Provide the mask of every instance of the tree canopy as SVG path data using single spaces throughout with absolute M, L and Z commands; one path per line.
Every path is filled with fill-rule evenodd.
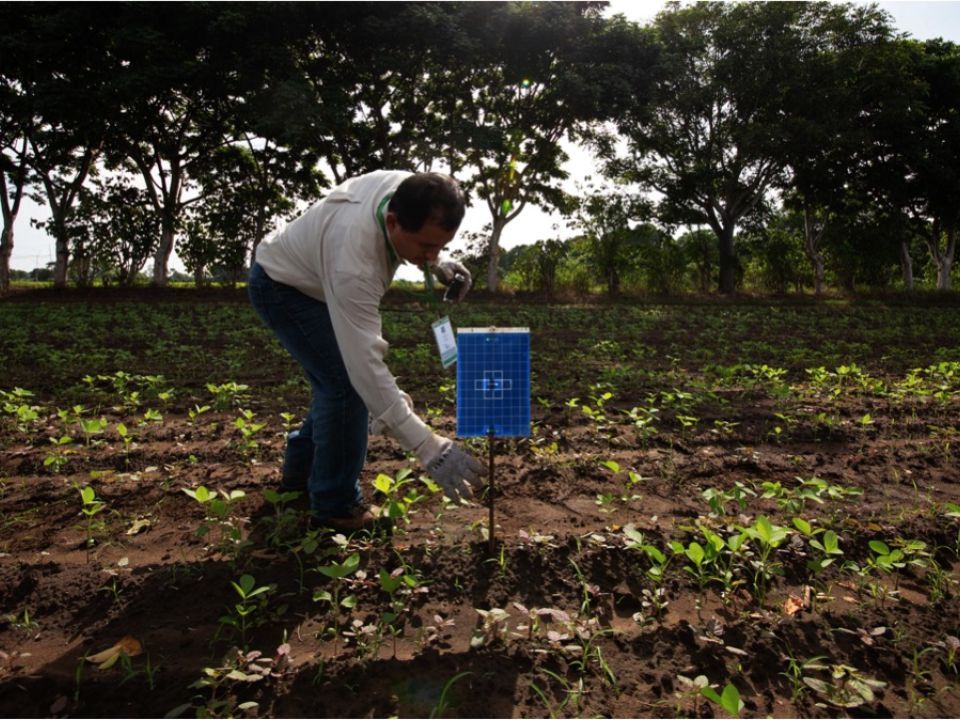
M 613 260 L 642 223 L 653 223 L 661 235 L 637 245 L 636 267 L 686 267 L 692 287 L 704 288 L 708 279 L 723 293 L 735 292 L 747 262 L 773 262 L 770 248 L 789 241 L 799 250 L 779 257 L 805 258 L 818 294 L 829 271 L 837 283 L 860 277 L 839 233 L 869 216 L 899 230 L 876 237 L 899 259 L 904 284 L 910 288 L 921 242 L 939 287 L 950 288 L 960 204 L 959 49 L 945 40 L 918 42 L 897 34 L 888 15 L 873 6 L 825 3 L 671 3 L 647 26 L 604 13 L 605 3 L 143 3 L 73 4 L 0 3 L 0 189 L 4 231 L 0 239 L 0 292 L 7 288 L 16 219 L 25 193 L 48 205 L 57 251 L 54 283 L 65 285 L 71 263 L 129 281 L 131 268 L 142 268 L 145 247 L 153 254 L 152 283 L 165 285 L 175 247 L 200 282 L 213 266 L 238 279 L 276 220 L 291 215 L 349 176 L 381 168 L 451 171 L 489 215 L 483 250 L 487 287 L 496 289 L 504 268 L 500 246 L 505 228 L 529 205 L 562 213 L 594 250 L 559 253 L 548 243 L 537 245 L 545 255 L 526 259 L 554 284 L 571 261 L 591 264 L 590 275 L 616 293 L 622 283 Z M 588 198 L 568 194 L 567 150 L 577 144 L 594 151 L 607 185 Z M 714 233 L 715 249 L 703 248 L 702 227 Z M 680 229 L 697 242 L 687 247 L 670 233 Z M 749 234 L 749 253 L 738 251 L 739 233 Z M 659 283 L 640 269 L 628 276 Z M 119 217 L 105 222 L 111 203 Z M 766 278 L 784 278 L 767 266 Z

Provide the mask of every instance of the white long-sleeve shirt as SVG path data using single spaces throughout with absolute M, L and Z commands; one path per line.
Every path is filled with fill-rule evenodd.
M 323 199 L 258 246 L 256 260 L 271 279 L 293 287 L 305 294 L 326 303 L 340 351 L 351 383 L 364 402 L 372 419 L 371 430 L 394 436 L 405 450 L 413 450 L 431 435 L 431 431 L 408 407 L 384 359 L 388 344 L 383 338 L 379 305 L 400 262 L 377 217 L 378 207 L 386 214 L 385 201 L 411 173 L 400 171 L 376 171 L 349 180 L 334 189 Z

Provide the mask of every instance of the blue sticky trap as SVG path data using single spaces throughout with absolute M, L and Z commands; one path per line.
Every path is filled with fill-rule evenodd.
M 494 437 L 521 437 L 530 435 L 530 334 L 528 328 L 460 328 L 457 333 L 457 437 L 489 436 L 492 430 Z

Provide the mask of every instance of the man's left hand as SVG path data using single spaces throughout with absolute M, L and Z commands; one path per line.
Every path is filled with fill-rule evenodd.
M 460 262 L 453 260 L 445 260 L 432 266 L 432 271 L 437 280 L 442 284 L 449 287 L 454 284 L 455 295 L 451 296 L 449 292 L 444 298 L 457 302 L 461 301 L 472 286 L 472 276 L 469 270 Z

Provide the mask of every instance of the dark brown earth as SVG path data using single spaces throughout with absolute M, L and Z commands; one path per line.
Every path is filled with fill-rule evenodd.
M 726 716 L 691 682 L 701 675 L 718 690 L 735 685 L 748 717 L 959 717 L 960 651 L 949 652 L 960 631 L 960 520 L 948 510 L 960 500 L 957 394 L 939 399 L 845 391 L 837 395 L 799 385 L 783 400 L 759 388 L 728 384 L 684 414 L 661 401 L 657 433 L 646 440 L 627 414 L 646 398 L 616 395 L 603 403 L 579 398 L 606 419 L 594 421 L 559 395 L 534 405 L 535 433 L 528 439 L 498 441 L 495 448 L 495 548 L 489 553 L 486 501 L 448 508 L 416 478 L 419 471 L 391 439 L 372 438 L 362 487 L 372 501 L 374 479 L 410 468 L 417 498 L 392 537 L 317 538 L 316 547 L 304 547 L 305 515 L 299 500 L 281 515 L 262 496 L 278 484 L 285 423 L 268 397 L 247 402 L 264 425 L 255 448 L 242 448 L 236 407 L 189 417 L 194 398 L 158 407 L 163 420 L 144 422 L 143 409 L 101 404 L 110 428 L 87 443 L 77 429 L 59 472 L 43 463 L 66 430 L 51 401 L 27 428 L 4 416 L 0 449 L 0 717 L 129 717 L 198 716 L 367 717 Z M 815 576 L 806 568 L 815 551 L 797 531 L 772 552 L 779 569 L 764 596 L 753 584 L 759 542 L 732 563 L 730 583 L 711 578 L 700 588 L 686 556 L 669 550 L 670 541 L 706 544 L 703 527 L 726 539 L 763 516 L 792 531 L 796 516 L 837 533 L 844 556 Z M 634 529 L 671 559 L 662 584 L 665 607 L 658 615 L 647 603 L 658 585 L 650 578 L 651 561 L 623 530 Z M 246 574 L 266 588 L 244 631 L 223 621 L 241 599 L 232 584 Z M 183 491 L 201 486 L 223 493 L 244 492 L 218 522 Z M 861 571 L 875 555 L 869 542 L 913 549 L 893 571 Z M 455 433 L 452 403 L 424 392 L 432 425 L 449 436 Z M 757 493 L 714 512 L 702 494 L 707 488 L 730 491 L 739 484 Z M 131 652 L 106 670 L 83 659 L 129 637 Z M 78 489 L 90 485 L 105 505 L 87 532 Z M 360 569 L 339 583 L 320 571 L 357 554 Z M 835 495 L 801 500 L 796 491 L 810 478 L 823 479 Z M 382 588 L 380 571 L 409 576 L 392 598 Z M 497 609 L 510 616 L 484 633 L 481 611 Z M 355 605 L 334 610 L 317 593 L 356 597 Z M 563 353 L 537 359 L 543 375 L 564 363 Z M 858 677 L 878 681 L 870 699 L 855 692 Z M 763 483 L 782 483 L 786 496 L 762 498 Z M 135 436 L 126 450 L 116 428 L 121 421 Z M 677 415 L 697 416 L 686 429 Z M 474 448 L 486 460 L 485 442 Z

